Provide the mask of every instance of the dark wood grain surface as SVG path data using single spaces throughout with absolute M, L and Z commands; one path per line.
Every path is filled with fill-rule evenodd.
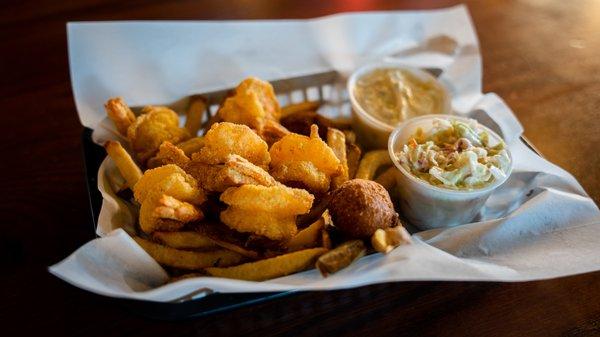
M 417 282 L 378 285 L 349 290 L 319 293 L 305 293 L 222 314 L 181 322 L 161 322 L 143 318 L 113 300 L 87 293 L 58 280 L 47 273 L 46 268 L 94 237 L 89 225 L 89 208 L 84 178 L 81 142 L 81 127 L 77 119 L 69 80 L 65 22 L 73 20 L 306 18 L 347 11 L 445 7 L 455 1 L 274 1 L 104 1 L 98 0 L 29 2 L 4 0 L 0 9 L 0 104 L 2 132 L 0 171 L 1 214 L 0 253 L 0 319 L 3 336 L 25 335 L 31 331 L 41 335 L 117 336 L 124 335 L 173 336 L 194 334 L 245 335 L 360 335 L 373 334 L 427 336 L 600 336 L 600 272 L 545 281 L 520 283 Z M 467 2 L 480 39 L 484 65 L 484 90 L 497 92 L 513 108 L 525 127 L 525 133 L 547 158 L 574 174 L 598 204 L 600 197 L 600 1 L 476 1 Z

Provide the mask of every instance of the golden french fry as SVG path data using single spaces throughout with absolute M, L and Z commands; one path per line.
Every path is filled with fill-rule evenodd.
M 361 156 L 361 149 L 355 144 L 346 144 L 346 151 L 348 171 L 349 179 L 354 179 L 356 175 L 358 168 Z
M 206 268 L 205 271 L 212 276 L 252 281 L 261 281 L 284 276 L 307 269 L 312 266 L 316 259 L 328 250 L 324 248 L 311 248 L 290 253 L 259 261 L 242 264 L 234 267 L 224 268 Z
M 128 187 L 132 189 L 137 182 L 142 176 L 142 172 L 141 170 L 128 153 L 124 149 L 119 142 L 113 141 L 107 141 L 104 146 L 108 154 L 114 162 L 122 176 L 124 177 L 127 182 Z
M 185 128 L 189 131 L 192 136 L 196 136 L 201 127 L 202 121 L 202 117 L 205 112 L 207 108 L 206 101 L 204 98 L 198 96 L 193 98 L 192 98 L 186 114 Z
M 176 148 L 177 147 L 183 151 L 186 156 L 191 157 L 192 154 L 198 152 L 204 145 L 204 138 L 202 137 L 195 137 L 187 140 L 183 142 L 176 144 Z
M 185 223 L 200 220 L 204 217 L 202 212 L 193 205 L 189 203 L 180 201 L 168 195 L 163 195 L 158 201 L 158 206 L 154 210 L 155 216 L 162 219 L 167 219 L 176 220 Z
M 328 274 L 334 273 L 350 265 L 352 262 L 366 254 L 366 246 L 362 240 L 352 240 L 344 243 L 327 253 L 320 256 L 316 263 L 316 267 L 325 278 Z
M 320 102 L 316 101 L 306 101 L 308 102 L 297 103 L 288 105 L 282 108 L 281 109 L 281 118 L 296 113 L 304 111 L 315 111 L 319 108 L 320 104 Z
M 211 249 L 219 247 L 215 242 L 206 236 L 195 231 L 167 232 L 158 231 L 153 233 L 152 237 L 156 240 L 167 246 L 178 249 Z
M 343 130 L 343 132 L 346 138 L 346 142 L 350 144 L 355 144 L 356 142 L 356 134 L 354 131 L 350 130 Z
M 411 236 L 402 225 L 398 225 L 398 226 L 390 228 L 384 229 L 377 229 L 371 238 L 371 243 L 374 249 L 379 252 L 387 254 L 388 253 L 398 246 L 403 244 L 407 244 L 411 242 Z
M 326 230 L 328 229 L 323 228 L 321 231 L 321 246 L 327 249 L 331 249 L 332 248 L 332 244 L 330 236 L 328 231 Z
M 385 171 L 376 178 L 375 181 L 376 182 L 382 185 L 386 190 L 391 191 L 395 185 L 396 183 L 396 173 L 397 169 L 394 165 Z
M 237 245 L 233 243 L 218 239 L 213 239 L 213 242 L 217 245 L 221 247 L 238 253 L 242 255 L 251 259 L 258 259 L 259 255 L 256 251 L 249 250 L 241 246 Z
M 334 190 L 349 179 L 347 158 L 346 155 L 346 143 L 345 134 L 341 131 L 337 129 L 333 128 L 327 128 L 327 142 L 328 146 L 332 149 L 334 153 L 339 160 L 342 167 L 341 173 L 339 175 L 332 178 L 332 186 Z
M 381 166 L 392 165 L 391 159 L 387 150 L 375 150 L 366 153 L 360 162 L 355 178 L 360 179 L 373 180 L 376 172 Z
M 192 270 L 196 270 L 204 268 L 217 266 L 222 267 L 234 265 L 239 263 L 243 260 L 243 256 L 235 252 L 227 250 L 220 250 L 205 252 L 201 252 L 181 250 L 161 245 L 135 236 L 134 239 L 146 252 L 160 264 L 183 269 Z
M 127 136 L 127 131 L 129 127 L 136 119 L 134 114 L 121 97 L 118 97 L 109 99 L 106 103 L 105 107 L 108 117 L 112 120 L 115 125 L 117 129 L 122 135 Z
M 324 226 L 324 220 L 320 218 L 308 227 L 300 231 L 287 242 L 286 245 L 289 252 L 291 252 L 314 247 L 318 246 L 321 232 Z

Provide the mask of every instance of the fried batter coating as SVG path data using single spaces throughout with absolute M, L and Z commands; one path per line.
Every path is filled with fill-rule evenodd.
M 186 173 L 179 167 L 171 164 L 146 171 L 134 187 L 134 197 L 141 204 L 139 221 L 140 227 L 145 233 L 151 233 L 157 230 L 171 231 L 180 229 L 186 222 L 203 218 L 201 211 L 196 208 L 194 213 L 189 209 L 195 205 L 199 205 L 206 200 L 204 193 L 197 188 L 197 184 L 194 178 Z M 178 208 L 185 209 L 185 214 L 181 213 L 179 218 L 174 210 L 172 215 L 161 207 L 174 208 Z M 171 199 L 164 196 L 173 197 Z
M 343 172 L 343 167 L 333 151 L 328 145 L 319 138 L 317 125 L 311 126 L 311 133 L 310 137 L 297 134 L 291 134 L 284 137 L 273 145 L 270 150 L 271 160 L 271 172 L 274 178 L 284 183 L 289 183 L 298 182 L 303 183 L 311 192 L 320 193 L 326 192 L 329 188 L 331 177 L 337 176 Z
M 306 161 L 302 161 L 298 162 L 292 162 L 276 166 L 271 172 L 272 176 L 276 179 L 293 186 L 295 181 L 309 190 L 320 193 L 325 192 L 329 190 L 331 180 L 329 176 L 316 168 L 316 167 L 312 162 Z
M 287 240 L 297 233 L 296 216 L 310 211 L 314 197 L 305 190 L 286 187 L 282 185 L 274 186 L 243 185 L 239 187 L 227 189 L 221 196 L 221 200 L 229 206 L 220 216 L 221 221 L 229 227 L 240 232 L 247 232 L 266 237 L 273 240 Z
M 246 159 L 257 166 L 268 169 L 270 158 L 267 144 L 253 131 L 245 125 L 223 122 L 214 124 L 204 137 L 204 146 L 196 153 L 192 157 L 192 161 L 208 164 L 223 164 L 231 154 L 236 154 Z
M 239 209 L 250 211 L 261 211 L 282 214 L 303 214 L 309 211 L 314 199 L 306 190 L 286 187 L 284 186 L 276 186 L 268 187 L 256 185 L 249 185 L 239 188 L 231 188 L 227 190 L 220 196 L 220 200 L 229 205 L 234 206 Z
M 176 220 L 184 223 L 194 221 L 201 220 L 203 217 L 203 213 L 192 204 L 178 200 L 170 196 L 163 194 L 161 198 L 157 201 L 159 206 L 155 207 L 154 214 L 159 218 Z
M 127 128 L 127 137 L 131 143 L 133 149 L 140 161 L 144 163 L 154 155 L 165 140 L 175 144 L 190 138 L 189 132 L 184 128 L 180 128 L 177 114 L 172 110 L 166 107 L 148 106 L 142 109 L 142 114 Z
M 142 205 L 150 193 L 158 190 L 157 194 L 166 194 L 174 197 L 180 200 L 186 201 L 196 205 L 200 204 L 206 200 L 204 193 L 198 188 L 196 180 L 182 169 L 172 164 L 145 171 L 144 174 L 135 185 L 133 189 L 135 199 Z
M 105 108 L 108 116 L 113 122 L 121 134 L 126 136 L 128 128 L 134 122 L 136 118 L 131 110 L 125 103 L 122 97 L 116 97 L 108 100 L 105 105 Z
M 191 161 L 185 167 L 185 171 L 197 179 L 198 183 L 204 190 L 212 192 L 222 192 L 231 187 L 235 187 L 247 184 L 255 185 L 272 186 L 279 184 L 269 173 L 240 156 L 235 154 L 228 156 L 223 164 L 207 164 L 196 161 Z
M 258 133 L 264 140 L 275 140 L 290 132 L 278 123 L 282 112 L 271 84 L 254 77 L 249 77 L 240 83 L 233 94 L 224 101 L 217 114 L 218 118 L 223 121 L 247 125 Z
M 282 240 L 291 238 L 297 233 L 297 229 L 294 216 L 280 217 L 267 212 L 257 212 L 230 208 L 220 213 L 220 220 L 231 228 L 240 232 L 251 233 L 269 238 L 275 240 Z
M 147 165 L 148 168 L 154 168 L 165 165 L 170 164 L 174 164 L 180 167 L 184 167 L 190 160 L 186 155 L 183 150 L 169 142 L 165 140 L 161 145 L 157 154 L 153 157 L 148 160 Z

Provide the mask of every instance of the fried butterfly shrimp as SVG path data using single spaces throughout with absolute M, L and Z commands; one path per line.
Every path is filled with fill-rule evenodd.
M 226 122 L 221 122 L 213 125 L 203 138 L 204 140 L 204 146 L 197 152 L 193 154 L 192 160 L 206 164 L 221 164 L 225 162 L 230 154 L 235 154 L 241 156 L 257 166 L 268 169 L 270 158 L 267 143 L 263 140 L 253 131 L 248 126 Z
M 182 168 L 190 162 L 190 160 L 183 150 L 180 148 L 165 140 L 161 145 L 158 152 L 155 156 L 148 160 L 147 165 L 148 168 L 154 168 L 165 165 L 170 164 L 174 164 Z
M 223 121 L 247 125 L 258 133 L 263 139 L 267 140 L 278 139 L 290 132 L 278 123 L 282 112 L 271 84 L 254 77 L 249 77 L 240 83 L 233 94 L 224 101 L 217 114 L 219 119 Z
M 288 240 L 297 233 L 296 220 L 297 215 L 309 213 L 314 197 L 305 190 L 290 188 L 282 185 L 274 186 L 243 185 L 243 186 L 228 189 L 221 195 L 220 200 L 227 204 L 228 208 L 220 214 L 221 221 L 229 227 L 240 232 L 251 233 L 269 238 L 273 240 Z
M 215 192 L 222 192 L 231 187 L 237 187 L 245 184 L 269 186 L 277 185 L 278 183 L 268 172 L 250 162 L 246 159 L 238 155 L 233 154 L 228 156 L 223 164 L 207 164 L 196 161 L 192 161 L 185 165 L 185 170 L 197 180 L 199 185 L 206 191 Z
M 343 167 L 332 149 L 324 142 L 320 138 L 318 134 L 318 127 L 314 124 L 311 128 L 311 133 L 310 137 L 297 134 L 291 134 L 284 137 L 273 145 L 270 150 L 271 160 L 271 173 L 275 179 L 286 184 L 294 184 L 299 183 L 306 187 L 312 192 L 319 193 L 323 193 L 329 190 L 331 178 L 340 175 L 343 171 Z
M 195 207 L 206 200 L 204 193 L 198 188 L 195 179 L 186 173 L 179 167 L 175 165 L 166 165 L 151 170 L 147 170 L 134 187 L 134 197 L 141 205 L 139 222 L 141 230 L 147 233 L 151 233 L 158 230 L 169 231 L 180 229 L 185 223 L 203 218 L 201 211 Z
M 108 100 L 105 105 L 105 108 L 108 116 L 113 122 L 120 133 L 125 136 L 127 135 L 127 131 L 129 127 L 136 119 L 135 115 L 131 110 L 125 103 L 122 97 L 116 97 Z
M 291 188 L 283 186 L 277 186 L 269 187 L 253 185 L 249 186 L 244 186 L 240 188 L 231 188 L 227 190 L 221 195 L 220 200 L 229 205 L 234 205 L 239 209 L 250 211 L 269 212 L 279 214 L 305 214 L 310 208 L 314 199 L 308 192 L 302 189 Z
M 133 188 L 135 200 L 142 204 L 151 192 L 156 191 L 161 195 L 166 194 L 185 201 L 198 205 L 206 200 L 203 192 L 197 187 L 197 183 L 195 179 L 181 168 L 175 165 L 170 164 L 153 169 L 146 170 L 143 175 L 138 181 Z
M 162 219 L 170 219 L 179 221 L 185 223 L 203 219 L 203 213 L 191 204 L 186 202 L 180 201 L 170 196 L 163 194 L 158 201 L 158 206 L 154 210 L 155 216 Z
M 150 106 L 142 108 L 142 115 L 138 116 L 132 124 L 127 128 L 127 137 L 131 143 L 131 145 L 139 160 L 144 163 L 154 155 L 165 140 L 175 144 L 191 138 L 189 132 L 184 128 L 179 128 L 179 120 L 177 114 L 172 110 L 166 107 Z

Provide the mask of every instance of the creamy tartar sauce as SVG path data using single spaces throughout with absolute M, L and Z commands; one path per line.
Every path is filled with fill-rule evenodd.
M 389 125 L 395 125 L 409 118 L 421 115 L 447 113 L 447 94 L 435 80 L 419 78 L 408 70 L 393 68 L 378 68 L 358 78 L 353 93 L 358 103 L 368 114 Z

